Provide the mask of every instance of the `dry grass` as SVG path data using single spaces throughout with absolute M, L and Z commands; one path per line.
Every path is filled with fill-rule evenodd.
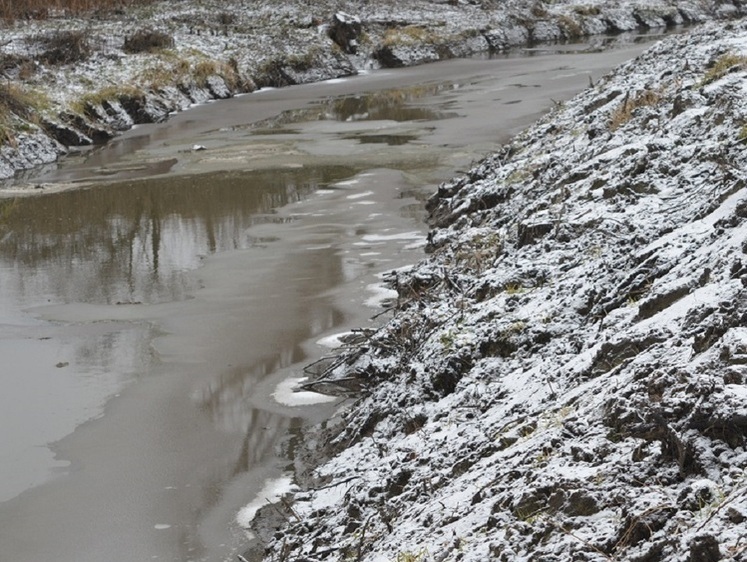
M 28 19 L 44 19 L 55 16 L 64 15 L 70 16 L 74 15 L 78 16 L 118 10 L 128 6 L 150 4 L 155 0 L 0 0 L 0 18 L 9 21 Z
M 239 78 L 237 72 L 230 64 L 211 60 L 204 60 L 195 64 L 192 70 L 192 75 L 195 81 L 199 86 L 204 87 L 209 77 L 215 75 L 222 77 L 228 87 L 234 89 L 238 86 Z
M 23 89 L 17 85 L 10 82 L 0 83 L 0 145 L 10 144 L 14 142 L 16 131 L 21 130 L 30 123 L 37 123 L 40 113 L 49 107 L 49 100 L 41 94 Z
M 433 37 L 431 33 L 422 27 L 416 26 L 408 26 L 401 28 L 393 28 L 386 31 L 382 42 L 384 46 L 390 46 L 425 44 L 433 42 Z
M 732 53 L 726 53 L 715 60 L 712 66 L 708 69 L 700 83 L 701 87 L 711 83 L 721 78 L 734 69 L 740 70 L 747 67 L 747 56 L 743 55 L 739 55 Z
M 125 85 L 123 86 L 109 86 L 94 92 L 86 94 L 75 102 L 71 103 L 71 109 L 80 114 L 85 114 L 88 107 L 100 105 L 107 101 L 119 101 L 123 98 L 135 98 L 142 97 L 144 94 L 141 89 L 131 85 Z
M 58 65 L 78 63 L 87 59 L 91 55 L 92 50 L 85 33 L 81 31 L 58 31 L 50 34 L 35 37 L 34 40 L 41 45 L 44 50 L 39 56 L 39 60 L 49 65 Z
M 151 89 L 158 90 L 182 82 L 190 76 L 191 70 L 190 64 L 188 60 L 179 58 L 175 58 L 170 64 L 159 63 L 142 71 L 135 82 Z
M 662 98 L 661 92 L 654 90 L 645 90 L 632 97 L 626 95 L 622 102 L 612 113 L 610 117 L 610 130 L 614 131 L 626 123 L 630 120 L 635 110 L 642 107 L 648 107 L 656 105 Z
M 169 48 L 174 46 L 174 40 L 172 36 L 162 31 L 150 30 L 141 30 L 125 38 L 124 45 L 124 51 L 128 53 L 135 53 L 152 52 Z

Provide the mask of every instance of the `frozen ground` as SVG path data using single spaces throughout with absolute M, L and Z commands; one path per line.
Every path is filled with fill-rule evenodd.
M 337 419 L 308 437 L 306 457 L 297 453 L 296 492 L 254 520 L 265 560 L 394 561 L 642 561 L 701 562 L 744 559 L 747 555 L 747 378 L 747 200 L 745 182 L 747 127 L 747 23 L 721 24 L 662 41 L 561 107 L 463 176 L 441 186 L 429 202 L 432 228 L 428 241 L 429 256 L 410 269 L 393 272 L 388 281 L 399 294 L 386 325 L 313 369 L 316 380 L 306 388 L 353 395 L 357 398 Z M 286 520 L 279 530 L 266 527 L 268 517 L 284 510 Z
M 281 86 L 335 78 L 378 66 L 404 66 L 487 51 L 498 51 L 535 41 L 565 41 L 585 35 L 665 27 L 715 18 L 726 19 L 743 14 L 742 0 L 653 0 L 647 3 L 590 0 L 583 2 L 564 0 L 527 2 L 523 0 L 430 1 L 426 0 L 364 2 L 349 0 L 324 0 L 312 4 L 303 1 L 193 0 L 166 1 L 121 13 L 98 14 L 92 19 L 55 18 L 43 21 L 21 21 L 0 26 L 0 69 L 7 81 L 0 102 L 8 105 L 0 124 L 0 178 L 12 177 L 17 171 L 53 161 L 70 148 L 104 142 L 134 124 L 166 119 L 170 113 L 196 104 L 265 86 Z M 140 41 L 133 41 L 139 31 L 147 31 Z M 142 48 L 157 37 L 152 50 Z

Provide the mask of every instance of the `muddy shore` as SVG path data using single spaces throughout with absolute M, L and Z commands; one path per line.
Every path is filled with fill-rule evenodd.
M 8 106 L 3 125 L 7 139 L 0 148 L 0 177 L 11 178 L 23 170 L 56 161 L 61 155 L 104 143 L 137 124 L 161 121 L 193 105 L 265 87 L 279 87 L 353 75 L 365 69 L 408 66 L 480 53 L 499 52 L 530 43 L 573 41 L 588 35 L 646 30 L 741 16 L 743 2 L 654 1 L 642 6 L 632 2 L 536 2 L 530 6 L 517 0 L 498 4 L 488 0 L 477 2 L 382 2 L 370 3 L 326 1 L 311 8 L 304 2 L 233 2 L 163 2 L 122 13 L 99 13 L 91 19 L 70 19 L 61 14 L 51 20 L 5 23 L 0 27 L 2 71 L 8 82 Z M 82 47 L 71 51 L 71 34 L 75 36 Z

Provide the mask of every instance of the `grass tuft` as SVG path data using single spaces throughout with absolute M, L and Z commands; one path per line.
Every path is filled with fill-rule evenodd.
M 163 49 L 167 49 L 174 46 L 174 40 L 172 36 L 162 31 L 150 30 L 141 30 L 125 38 L 124 47 L 124 51 L 131 54 L 147 52 L 149 53 Z
M 41 62 L 54 66 L 79 63 L 87 59 L 91 55 L 92 50 L 87 37 L 83 31 L 57 31 L 46 35 L 42 35 L 34 37 L 34 41 L 38 43 L 44 50 L 38 57 Z
M 734 69 L 744 69 L 747 65 L 747 56 L 743 55 L 739 55 L 732 53 L 726 53 L 718 58 L 706 72 L 700 83 L 700 87 L 707 85 L 721 78 Z
M 632 117 L 634 111 L 639 108 L 644 107 L 648 107 L 656 105 L 660 101 L 662 96 L 659 91 L 651 90 L 645 90 L 635 95 L 632 99 L 627 94 L 622 102 L 612 113 L 610 117 L 610 123 L 609 127 L 611 131 L 614 131 L 629 121 Z
M 144 92 L 140 89 L 134 86 L 128 85 L 122 86 L 109 86 L 94 92 L 86 94 L 75 102 L 71 104 L 71 109 L 75 112 L 81 114 L 85 114 L 88 107 L 98 106 L 107 101 L 120 101 L 125 98 L 139 98 L 144 96 Z
M 220 76 L 230 89 L 235 89 L 240 81 L 234 67 L 229 64 L 210 60 L 204 60 L 195 64 L 192 70 L 192 76 L 199 87 L 205 87 L 207 80 L 210 76 Z
M 0 83 L 0 145 L 13 144 L 15 140 L 15 133 L 28 127 L 28 123 L 37 123 L 41 112 L 49 108 L 50 104 L 48 99 L 43 95 L 35 91 L 25 90 L 13 83 Z
M 58 15 L 77 16 L 92 15 L 119 10 L 129 6 L 152 4 L 156 0 L 0 0 L 0 19 L 7 21 L 43 19 Z

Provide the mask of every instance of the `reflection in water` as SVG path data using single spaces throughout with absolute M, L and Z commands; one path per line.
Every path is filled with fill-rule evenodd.
M 403 145 L 418 139 L 418 135 L 408 134 L 375 134 L 373 135 L 352 135 L 344 137 L 347 140 L 356 140 L 362 144 L 386 144 L 392 146 L 396 146 Z
M 249 366 L 245 365 L 233 368 L 211 378 L 202 389 L 198 401 L 202 409 L 209 414 L 216 425 L 226 431 L 244 431 L 255 426 L 251 421 L 256 415 L 256 404 L 252 404 L 252 397 L 258 395 L 257 388 L 268 376 L 298 364 L 303 364 L 306 357 L 299 343 L 311 339 L 341 323 L 343 319 L 341 313 L 326 299 L 299 298 L 292 313 L 300 321 L 283 329 L 283 338 L 275 340 L 272 356 Z M 325 288 L 336 286 L 344 280 L 345 275 L 344 266 L 338 253 L 332 248 L 292 254 L 279 276 L 285 280 L 289 294 L 311 294 L 323 292 Z M 257 439 L 259 435 L 249 432 L 249 439 Z
M 127 182 L 108 187 L 64 192 L 39 198 L 4 201 L 0 207 L 0 286 L 22 298 L 40 295 L 57 295 L 66 300 L 112 304 L 120 303 L 159 302 L 183 299 L 192 288 L 183 272 L 197 268 L 202 256 L 222 250 L 249 247 L 253 242 L 245 233 L 253 223 L 252 214 L 264 213 L 297 200 L 324 184 L 348 177 L 355 172 L 342 166 L 247 172 L 222 173 L 185 177 L 166 177 L 143 182 Z
M 462 84 L 450 82 L 432 84 L 424 84 L 403 88 L 392 89 L 376 92 L 327 99 L 306 108 L 284 111 L 275 117 L 253 123 L 250 129 L 256 134 L 293 133 L 293 129 L 287 129 L 289 125 L 317 120 L 358 121 L 392 120 L 397 122 L 442 120 L 457 117 L 457 113 L 440 111 L 430 107 L 422 107 L 410 105 L 414 101 L 428 96 L 432 96 L 448 91 L 461 88 Z

